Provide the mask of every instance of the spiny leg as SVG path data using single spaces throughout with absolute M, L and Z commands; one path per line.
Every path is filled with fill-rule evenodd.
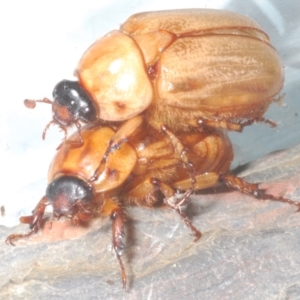
M 185 223 L 192 231 L 195 238 L 194 241 L 197 241 L 201 236 L 202 235 L 200 231 L 195 227 L 182 210 L 182 207 L 185 205 L 194 189 L 192 188 L 191 188 L 184 193 L 179 196 L 175 194 L 173 189 L 168 185 L 164 183 L 157 179 L 152 179 L 151 181 L 154 186 L 157 186 L 164 196 L 165 197 L 164 202 L 166 205 L 178 213 Z M 180 201 L 176 201 L 179 197 Z
M 206 128 L 216 128 L 233 131 L 242 132 L 243 128 L 252 124 L 255 122 L 260 122 L 268 124 L 271 127 L 276 127 L 277 125 L 276 123 L 269 119 L 267 119 L 263 117 L 258 117 L 260 118 L 255 118 L 247 120 L 243 122 L 232 122 L 225 120 L 211 120 L 202 118 L 197 120 L 197 121 L 194 120 L 188 121 L 188 125 L 195 127 Z
M 75 211 L 71 214 L 71 222 L 77 226 L 79 226 L 80 222 L 86 222 L 90 220 L 93 216 L 93 214 L 92 209 L 88 209 L 81 201 L 78 201 L 74 203 L 75 209 L 71 208 Z
M 107 149 L 105 153 L 101 162 L 99 162 L 99 166 L 98 166 L 90 180 L 92 182 L 97 181 L 98 178 L 102 172 L 104 167 L 104 165 L 108 160 L 109 155 L 117 150 L 119 150 L 123 144 L 127 142 L 129 137 L 139 128 L 143 121 L 143 117 L 140 115 L 138 115 L 126 121 L 118 130 L 114 135 L 110 141 Z
M 29 216 L 25 216 L 20 218 L 21 223 L 29 224 L 30 226 L 31 231 L 25 234 L 13 234 L 8 236 L 5 241 L 7 243 L 14 245 L 13 240 L 17 239 L 26 238 L 37 232 L 40 228 L 42 226 L 44 213 L 46 206 L 49 205 L 47 198 L 44 196 L 39 202 L 33 212 L 33 215 Z
M 220 181 L 224 181 L 226 185 L 245 194 L 247 194 L 253 196 L 258 199 L 265 200 L 270 200 L 288 203 L 288 204 L 295 205 L 298 207 L 297 211 L 300 211 L 300 202 L 294 201 L 280 196 L 276 196 L 266 193 L 265 190 L 259 188 L 257 184 L 249 183 L 244 180 L 243 179 L 233 175 L 229 174 L 220 174 Z
M 111 217 L 112 223 L 112 239 L 113 247 L 115 252 L 121 269 L 123 288 L 126 289 L 127 277 L 125 268 L 121 257 L 125 246 L 123 240 L 125 236 L 124 225 L 125 221 L 124 220 L 124 213 L 121 207 L 117 204 L 111 199 L 109 198 L 104 201 L 101 211 L 102 215 Z
M 167 135 L 174 149 L 175 153 L 178 157 L 178 159 L 182 162 L 184 166 L 187 170 L 190 176 L 190 180 L 193 189 L 195 182 L 195 175 L 194 166 L 189 160 L 187 154 L 188 148 L 187 150 L 184 146 L 174 133 L 170 130 L 163 124 L 161 124 L 152 120 L 149 124 L 155 129 L 162 132 Z

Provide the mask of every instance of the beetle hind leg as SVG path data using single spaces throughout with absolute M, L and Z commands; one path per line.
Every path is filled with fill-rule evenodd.
M 271 194 L 266 193 L 264 189 L 261 189 L 257 186 L 260 184 L 255 184 L 249 183 L 243 180 L 243 179 L 233 175 L 227 174 L 220 174 L 220 181 L 224 181 L 227 186 L 246 194 L 253 196 L 258 199 L 263 200 L 270 200 L 288 203 L 288 204 L 297 206 L 297 212 L 300 211 L 300 203 L 280 196 L 275 196 Z

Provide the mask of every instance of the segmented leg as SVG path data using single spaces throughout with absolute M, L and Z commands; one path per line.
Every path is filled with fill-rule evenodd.
M 8 236 L 6 240 L 6 244 L 7 243 L 14 245 L 13 240 L 24 238 L 26 238 L 37 232 L 39 230 L 43 223 L 43 218 L 45 209 L 48 204 L 49 204 L 47 198 L 44 196 L 39 202 L 33 212 L 33 216 L 25 216 L 20 218 L 20 222 L 27 224 L 30 224 L 30 229 L 32 230 L 25 234 L 13 234 Z
M 75 206 L 73 214 L 71 216 L 71 220 L 74 225 L 79 226 L 80 222 L 86 222 L 90 220 L 93 216 L 93 212 L 91 210 L 84 206 L 84 205 L 81 201 L 77 201 L 75 204 Z
M 123 288 L 126 289 L 126 285 L 127 279 L 126 271 L 121 257 L 125 246 L 123 240 L 125 236 L 124 225 L 124 213 L 120 206 L 111 199 L 106 199 L 101 209 L 102 215 L 110 216 L 112 223 L 112 239 L 113 247 L 115 252 L 121 269 Z
M 259 117 L 242 122 L 232 122 L 224 120 L 216 120 L 198 119 L 195 123 L 192 119 L 189 124 L 189 125 L 194 127 L 198 127 L 203 128 L 201 127 L 214 128 L 219 128 L 221 129 L 235 131 L 240 132 L 244 129 L 243 128 L 252 124 L 255 122 L 262 122 L 267 124 L 271 126 L 272 127 L 276 127 L 277 125 L 276 123 L 269 119 L 267 119 L 263 117 Z
M 195 190 L 201 190 L 215 186 L 219 183 L 225 183 L 229 187 L 236 190 L 240 191 L 242 193 L 247 194 L 253 196 L 258 199 L 265 200 L 270 200 L 284 202 L 292 205 L 296 205 L 298 207 L 298 211 L 300 211 L 300 202 L 295 201 L 279 196 L 275 196 L 267 193 L 262 189 L 258 187 L 259 184 L 248 183 L 243 179 L 239 177 L 235 176 L 231 174 L 226 174 L 214 172 L 207 172 L 209 173 L 199 174 L 195 176 L 196 181 L 195 186 Z M 190 183 L 188 179 L 186 179 L 179 181 L 175 182 L 172 186 L 180 190 L 187 190 L 191 187 Z
M 194 241 L 197 241 L 201 236 L 202 235 L 200 231 L 195 227 L 182 210 L 183 206 L 185 205 L 194 189 L 191 188 L 184 193 L 179 196 L 177 196 L 172 188 L 166 184 L 156 179 L 152 179 L 151 181 L 154 186 L 157 186 L 164 196 L 165 197 L 164 202 L 166 205 L 178 213 L 185 223 L 192 231 L 195 238 Z
M 166 199 L 165 202 L 169 207 L 174 209 L 181 217 L 185 223 L 192 231 L 195 238 L 194 240 L 195 242 L 200 239 L 200 238 L 202 235 L 200 231 L 195 227 L 185 214 L 182 209 L 185 205 L 189 198 L 193 190 L 191 189 L 182 194 L 179 195 L 181 196 L 176 196 L 176 193 L 175 195 L 176 199 L 175 200 L 175 204 L 172 198 Z M 179 199 L 179 203 L 178 201 Z
M 143 121 L 143 117 L 139 115 L 137 116 L 132 118 L 125 122 L 118 130 L 115 134 L 110 141 L 107 149 L 105 153 L 101 162 L 99 162 L 99 165 L 94 174 L 90 180 L 92 182 L 97 181 L 98 178 L 102 172 L 105 164 L 110 154 L 121 148 L 122 144 L 126 143 L 127 142 L 129 137 L 135 132 L 142 123 Z
M 187 154 L 188 149 L 185 148 L 181 142 L 172 131 L 167 128 L 168 127 L 163 124 L 159 124 L 158 122 L 152 121 L 151 120 L 150 124 L 153 128 L 157 130 L 162 132 L 167 135 L 174 149 L 175 153 L 178 157 L 178 159 L 182 162 L 184 166 L 187 170 L 190 176 L 191 184 L 193 188 L 195 181 L 195 173 L 193 164 L 189 161 Z
M 280 196 L 275 196 L 267 193 L 262 189 L 261 189 L 257 186 L 260 184 L 255 184 L 249 183 L 243 180 L 243 179 L 233 175 L 227 174 L 220 174 L 220 181 L 221 181 L 225 182 L 227 186 L 240 191 L 240 192 L 253 196 L 258 199 L 265 200 L 270 200 L 288 203 L 288 204 L 295 205 L 298 207 L 297 211 L 300 211 L 300 203 Z

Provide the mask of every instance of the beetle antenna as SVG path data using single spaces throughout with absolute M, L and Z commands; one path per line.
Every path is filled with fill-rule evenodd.
M 40 102 L 49 104 L 53 104 L 53 100 L 52 102 L 51 100 L 47 98 L 45 98 L 38 100 L 34 100 L 26 99 L 24 100 L 24 104 L 27 108 L 31 109 L 35 108 L 37 102 Z

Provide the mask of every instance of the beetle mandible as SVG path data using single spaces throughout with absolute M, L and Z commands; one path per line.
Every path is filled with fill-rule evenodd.
M 100 212 L 103 216 L 110 217 L 112 221 L 112 243 L 121 269 L 123 286 L 126 287 L 126 273 L 122 258 L 124 247 L 125 226 L 124 217 L 125 209 L 131 205 L 136 205 L 148 207 L 155 207 L 160 204 L 168 207 L 176 211 L 191 230 L 197 240 L 201 237 L 201 233 L 186 216 L 183 207 L 187 202 L 191 193 L 224 183 L 232 188 L 260 199 L 268 199 L 285 202 L 296 205 L 300 208 L 300 203 L 283 198 L 267 194 L 255 184 L 248 183 L 228 172 L 233 156 L 233 149 L 225 131 L 218 129 L 207 130 L 202 132 L 196 131 L 182 132 L 177 136 L 167 135 L 154 129 L 146 123 L 142 123 L 142 117 L 138 115 L 125 122 L 118 128 L 113 124 L 102 126 L 89 125 L 83 128 L 81 133 L 85 143 L 80 147 L 74 147 L 69 143 L 64 143 L 57 152 L 50 166 L 48 177 L 49 183 L 45 194 L 35 208 L 32 215 L 21 217 L 19 221 L 30 225 L 30 231 L 25 234 L 13 234 L 7 237 L 6 242 L 13 245 L 15 239 L 28 237 L 39 230 L 45 221 L 44 214 L 47 205 L 51 205 L 53 209 L 53 216 L 59 218 L 63 216 L 68 217 L 77 225 L 88 221 Z M 69 137 L 70 141 L 77 141 L 79 133 L 77 132 Z
M 212 127 L 240 131 L 245 126 L 257 121 L 263 121 L 275 126 L 273 122 L 263 118 L 264 113 L 281 89 L 284 81 L 283 69 L 279 56 L 270 43 L 267 35 L 256 22 L 235 12 L 205 9 L 189 9 L 140 13 L 132 16 L 117 30 L 112 31 L 89 47 L 80 60 L 75 73 L 79 81 L 63 80 L 56 85 L 53 91 L 53 101 L 47 98 L 39 100 L 25 100 L 25 105 L 30 108 L 34 108 L 37 101 L 52 104 L 53 119 L 46 127 L 43 133 L 43 139 L 50 124 L 56 123 L 64 130 L 66 139 L 68 126 L 75 124 L 80 133 L 80 123 L 95 123 L 100 120 L 113 121 L 122 121 L 144 112 L 146 121 L 150 124 L 154 123 L 167 126 L 174 132 L 187 131 L 192 127 Z M 83 141 L 80 134 L 78 140 L 72 143 L 81 146 Z

